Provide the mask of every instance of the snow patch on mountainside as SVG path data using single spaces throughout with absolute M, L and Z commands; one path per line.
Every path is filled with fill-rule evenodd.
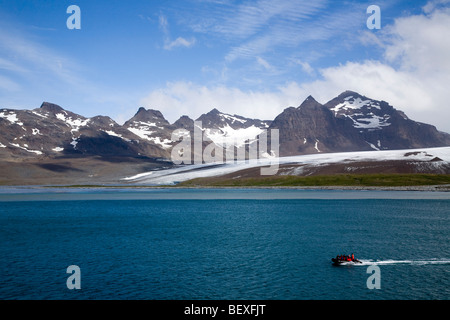
M 26 144 L 23 146 L 21 146 L 18 144 L 11 143 L 9 144 L 15 147 L 19 148 L 28 152 L 37 154 L 38 155 L 42 155 L 42 152 L 38 150 L 30 150 L 28 149 L 28 145 Z
M 365 106 L 369 108 L 374 108 L 380 110 L 380 106 L 378 102 L 370 99 L 364 100 L 358 97 L 359 98 L 354 99 L 353 96 L 350 96 L 345 98 L 343 103 L 341 103 L 330 109 L 331 110 L 335 112 L 335 116 L 338 112 L 342 110 L 348 110 L 350 109 L 355 110 L 360 109 Z
M 151 122 L 147 122 L 139 121 L 141 122 L 134 121 L 133 124 L 134 126 L 143 128 L 144 127 L 148 129 L 150 127 L 155 127 L 163 130 L 164 128 L 159 126 L 155 123 Z
M 69 126 L 72 127 L 72 131 L 78 131 L 80 127 L 85 126 L 89 123 L 90 119 L 83 119 L 79 118 L 75 119 L 72 119 L 72 117 L 68 117 L 64 114 L 63 113 L 59 113 L 55 115 L 57 119 L 58 119 L 64 122 Z
M 371 148 L 375 150 L 379 151 L 380 149 L 376 147 L 376 146 L 371 143 L 366 141 L 366 143 L 368 143 Z M 379 140 L 378 141 L 379 143 Z
M 32 134 L 35 135 L 42 135 L 40 132 L 40 130 L 36 128 L 33 128 L 32 130 Z
M 167 149 L 173 146 L 172 145 L 173 141 L 169 139 L 158 137 L 160 136 L 154 136 L 152 135 L 156 133 L 156 131 L 150 129 L 156 127 L 156 124 L 152 123 L 139 122 L 135 122 L 133 125 L 136 127 L 128 127 L 127 129 L 139 137 L 157 144 L 166 149 Z
M 215 143 L 217 145 L 222 147 L 225 146 L 233 145 L 239 148 L 243 146 L 247 143 L 252 142 L 263 132 L 263 130 L 253 125 L 247 128 L 235 129 L 231 128 L 228 124 L 220 129 L 205 129 L 205 136 Z
M 316 139 L 315 146 L 314 147 L 319 154 L 321 152 L 318 147 L 319 140 Z
M 169 139 L 162 139 L 159 137 L 148 137 L 150 138 L 146 138 L 149 140 L 156 144 L 157 144 L 166 149 L 171 148 L 172 146 L 173 141 Z
M 231 121 L 231 123 L 234 123 L 235 121 L 239 122 L 243 124 L 247 122 L 248 121 L 244 119 L 240 119 L 234 116 L 233 116 L 226 114 L 221 113 L 220 116 L 226 119 Z
M 353 117 L 349 116 L 348 117 L 352 119 L 354 123 L 354 127 L 360 129 L 380 129 L 384 127 L 392 125 L 388 121 L 390 117 L 389 115 L 385 115 L 384 117 L 377 116 L 372 114 L 370 118 L 362 118 L 354 119 Z
M 150 130 L 149 130 L 146 128 L 141 127 L 139 128 L 126 128 L 130 131 L 139 137 L 143 139 L 149 140 L 150 136 L 155 132 Z
M 128 142 L 132 141 L 131 140 L 123 137 L 122 135 L 115 132 L 111 130 L 105 130 L 101 129 L 101 131 L 102 131 L 108 134 L 108 135 L 118 137 Z
M 77 138 L 72 138 L 72 142 L 69 144 L 73 146 L 73 149 L 76 149 L 76 147 L 79 141 Z
M 43 118 L 48 118 L 48 113 L 44 114 L 40 113 L 41 112 L 31 111 L 33 114 Z
M 0 112 L 0 117 L 5 119 L 9 121 L 12 124 L 16 124 L 22 126 L 23 126 L 23 123 L 19 121 L 18 117 L 17 119 L 17 114 L 12 111 L 9 111 L 9 113 L 5 113 L 8 111 L 4 110 L 3 112 Z

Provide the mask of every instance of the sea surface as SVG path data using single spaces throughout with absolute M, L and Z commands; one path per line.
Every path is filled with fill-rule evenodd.
M 0 299 L 123 299 L 174 300 L 208 299 L 217 300 L 323 300 L 436 299 L 447 301 L 450 297 L 450 192 L 360 191 L 254 189 L 80 189 L 2 188 L 0 195 Z M 330 258 L 343 253 L 353 253 L 364 263 L 348 266 L 333 266 Z M 69 290 L 67 267 L 78 265 L 80 289 Z

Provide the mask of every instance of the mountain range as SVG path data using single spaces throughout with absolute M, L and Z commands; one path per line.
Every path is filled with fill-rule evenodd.
M 171 124 L 159 110 L 139 108 L 135 115 L 121 126 L 108 116 L 85 117 L 45 101 L 39 108 L 27 110 L 0 109 L 0 172 L 5 176 L 21 175 L 26 176 L 45 176 L 49 171 L 62 173 L 76 177 L 81 172 L 90 177 L 106 174 L 112 177 L 118 172 L 130 174 L 153 169 L 172 166 L 171 157 L 172 149 L 180 142 L 172 136 L 176 130 L 192 137 L 196 130 L 202 133 L 203 140 L 201 152 L 211 143 L 220 147 L 233 145 L 235 149 L 243 149 L 247 154 L 251 145 L 257 143 L 262 133 L 267 132 L 269 141 L 274 128 L 278 130 L 279 144 L 275 153 L 270 144 L 267 153 L 259 156 L 285 156 L 356 151 L 393 150 L 450 146 L 450 134 L 437 130 L 434 126 L 409 119 L 404 112 L 396 109 L 387 102 L 374 100 L 351 91 L 346 91 L 323 105 L 309 95 L 298 107 L 288 107 L 272 120 L 255 119 L 224 113 L 215 108 L 194 120 L 184 115 Z M 39 173 L 29 171 L 32 165 L 40 169 Z M 200 152 L 192 148 L 191 153 Z M 111 168 L 106 170 L 105 163 Z
M 351 91 L 347 91 L 322 105 L 310 96 L 298 107 L 288 107 L 273 120 L 263 120 L 246 118 L 238 115 L 230 115 L 215 109 L 200 116 L 196 121 L 201 121 L 203 136 L 218 145 L 233 143 L 237 148 L 244 147 L 257 140 L 259 135 L 266 130 L 270 136 L 271 129 L 279 129 L 279 156 L 285 156 L 329 152 L 403 149 L 450 146 L 450 134 L 438 131 L 434 126 L 409 119 L 404 113 L 385 102 L 371 99 Z M 170 159 L 171 149 L 178 142 L 172 140 L 172 132 L 177 129 L 184 129 L 190 133 L 194 132 L 194 120 L 185 115 L 170 124 L 159 110 L 139 108 L 136 114 L 122 125 L 106 116 L 87 118 L 45 101 L 40 108 L 29 110 L 0 109 L 0 159 L 45 158 L 53 158 L 63 156 L 100 156 L 104 157 L 117 156 L 159 158 Z

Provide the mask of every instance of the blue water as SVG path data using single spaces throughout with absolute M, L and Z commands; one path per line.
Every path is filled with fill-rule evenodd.
M 0 197 L 0 299 L 220 299 L 266 299 L 287 300 L 310 299 L 450 299 L 450 199 L 430 194 L 422 199 L 400 193 L 397 200 L 392 192 L 376 198 L 375 193 L 269 190 L 241 191 L 170 191 L 171 197 L 166 197 L 164 192 L 132 192 L 77 191 L 64 193 L 63 200 L 54 192 L 35 192 L 3 193 Z M 334 267 L 329 259 L 337 254 L 352 252 L 365 263 L 361 265 Z M 81 269 L 81 290 L 68 290 L 66 268 L 75 264 Z M 380 268 L 380 289 L 367 289 L 368 268 L 373 263 Z

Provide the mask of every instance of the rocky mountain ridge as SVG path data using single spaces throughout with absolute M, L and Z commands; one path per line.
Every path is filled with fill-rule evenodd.
M 170 124 L 159 110 L 139 108 L 136 114 L 122 125 L 106 116 L 99 116 L 88 118 L 64 109 L 57 105 L 45 102 L 38 108 L 31 110 L 0 109 L 0 159 L 7 160 L 88 156 L 149 158 L 170 159 L 172 148 L 179 142 L 171 136 L 175 130 L 181 129 L 192 136 L 196 124 L 201 123 L 201 131 L 204 138 L 220 147 L 232 145 L 236 148 L 246 148 L 257 141 L 262 132 L 268 132 L 270 137 L 271 129 L 279 129 L 279 155 L 284 156 L 317 153 L 373 150 L 385 150 L 450 146 L 450 135 L 439 131 L 434 126 L 410 120 L 403 112 L 396 109 L 384 101 L 377 101 L 351 91 L 347 91 L 323 105 L 310 96 L 298 107 L 288 107 L 273 120 L 258 120 L 224 113 L 215 108 L 194 120 L 185 115 Z

